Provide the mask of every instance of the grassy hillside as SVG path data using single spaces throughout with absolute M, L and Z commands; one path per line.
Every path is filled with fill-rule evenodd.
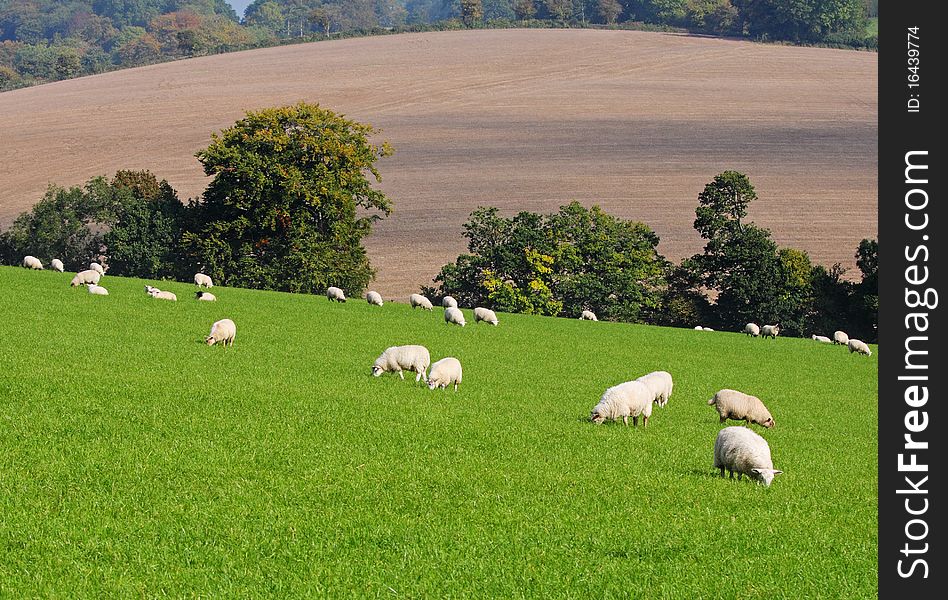
M 195 302 L 191 285 L 166 284 L 180 299 L 173 304 L 146 297 L 140 280 L 104 277 L 110 297 L 95 297 L 67 286 L 71 275 L 4 267 L 0 269 L 0 545 L 0 596 L 169 596 L 548 597 L 864 597 L 876 594 L 877 360 L 801 339 L 753 340 L 744 335 L 500 314 L 500 326 L 447 326 L 441 316 L 390 303 L 379 309 L 356 300 L 332 305 L 324 298 L 217 288 L 218 303 Z M 706 401 L 723 386 L 758 394 L 770 407 L 778 426 L 762 433 L 770 442 L 777 468 L 785 470 L 770 488 L 718 478 L 711 465 L 718 418 Z M 591 424 L 585 419 L 605 388 L 658 368 L 674 375 L 675 391 L 667 407 L 655 409 L 649 429 Z M 407 343 L 425 344 L 435 360 L 453 354 L 465 365 L 461 391 L 434 392 L 396 376 L 370 377 L 370 364 L 386 346 Z M 234 319 L 239 333 L 232 349 L 201 344 L 214 319 Z

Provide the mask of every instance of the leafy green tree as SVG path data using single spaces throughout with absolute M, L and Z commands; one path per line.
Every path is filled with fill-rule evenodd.
M 621 4 L 618 0 L 597 0 L 597 10 L 602 22 L 606 24 L 615 24 L 623 8 Z
M 210 146 L 197 154 L 206 174 L 213 177 L 200 202 L 193 209 L 192 224 L 182 238 L 193 265 L 227 285 L 320 294 L 328 285 L 337 285 L 351 295 L 359 295 L 374 275 L 361 241 L 370 231 L 372 223 L 381 217 L 377 214 L 358 216 L 357 209 L 389 214 L 392 205 L 382 192 L 373 188 L 370 179 L 381 181 L 374 162 L 392 152 L 388 144 L 376 145 L 368 140 L 377 131 L 316 105 L 303 103 L 249 113 L 232 127 L 214 135 Z
M 479 24 L 483 21 L 484 13 L 483 5 L 481 0 L 460 0 L 461 19 L 465 26 L 469 27 L 473 27 Z
M 864 341 L 873 341 L 877 338 L 878 308 L 878 241 L 870 239 L 862 239 L 859 245 L 855 256 L 857 266 L 862 274 L 862 281 L 853 288 L 853 329 Z
M 533 0 L 513 0 L 513 8 L 516 18 L 520 20 L 526 20 L 533 19 L 535 16 L 537 11 L 536 6 Z

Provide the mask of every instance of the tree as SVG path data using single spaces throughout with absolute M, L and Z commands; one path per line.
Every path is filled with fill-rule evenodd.
M 197 154 L 206 174 L 214 178 L 193 210 L 193 223 L 182 239 L 193 266 L 227 285 L 320 294 L 329 284 L 341 287 L 350 295 L 359 295 L 374 274 L 361 242 L 380 215 L 357 216 L 358 209 L 389 214 L 392 205 L 387 197 L 371 185 L 370 178 L 381 181 L 374 162 L 392 153 L 388 144 L 374 145 L 368 137 L 378 132 L 370 126 L 351 121 L 318 105 L 300 104 L 251 112 L 233 126 L 213 136 L 211 145 Z
M 623 7 L 618 0 L 598 0 L 597 5 L 597 9 L 603 23 L 611 25 L 616 23 Z
M 877 340 L 878 310 L 878 240 L 862 239 L 859 245 L 855 256 L 857 266 L 862 274 L 862 281 L 853 288 L 852 317 L 854 331 L 863 337 L 858 338 L 869 341 Z
M 484 14 L 483 4 L 481 0 L 460 0 L 461 17 L 463 22 L 466 27 L 474 27 L 482 22 Z
M 514 0 L 513 8 L 515 15 L 518 20 L 528 20 L 534 18 L 536 11 L 536 7 L 533 0 Z

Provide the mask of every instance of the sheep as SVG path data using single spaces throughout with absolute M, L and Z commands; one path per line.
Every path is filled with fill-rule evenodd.
M 466 322 L 462 311 L 455 307 L 450 307 L 444 310 L 444 318 L 446 323 L 459 325 L 464 328 Z
M 31 255 L 28 255 L 23 258 L 22 265 L 25 268 L 36 270 L 42 270 L 43 268 L 42 262 L 36 257 Z
M 153 286 L 147 284 L 144 286 L 144 290 L 146 294 L 149 294 L 153 291 L 160 291 L 159 289 Z
M 598 321 L 597 317 L 592 311 L 588 310 L 583 310 L 579 318 L 581 320 Z
M 64 272 L 64 265 L 62 261 L 58 258 L 54 258 L 51 262 L 51 268 L 56 271 L 60 272 Z
M 475 323 L 482 321 L 489 323 L 494 326 L 498 325 L 498 319 L 493 310 L 481 307 L 474 308 Z
M 202 273 L 196 273 L 194 276 L 194 281 L 197 286 L 202 287 L 212 288 L 214 284 L 210 276 Z
M 832 343 L 831 339 L 825 336 L 815 334 L 810 337 L 815 341 L 817 341 L 821 343 Z
M 738 481 L 744 475 L 766 486 L 770 485 L 775 475 L 782 474 L 781 470 L 774 469 L 769 446 L 765 439 L 755 432 L 745 427 L 739 426 L 730 426 L 719 431 L 714 444 L 714 468 L 720 469 L 720 475 L 723 479 L 725 469 L 729 472 L 730 478 L 734 478 L 734 472 L 738 472 Z
M 756 337 L 760 335 L 761 331 L 760 327 L 756 324 L 751 322 L 745 325 L 743 332 L 744 333 L 751 336 Z
M 154 287 L 152 290 L 148 292 L 151 297 L 165 300 L 176 301 L 177 299 L 175 294 L 171 292 L 166 291 L 162 291 Z
M 766 325 L 762 326 L 761 331 L 761 337 L 764 338 L 770 337 L 773 339 L 775 339 L 779 333 L 780 328 L 779 324 L 775 325 Z
M 715 330 L 709 327 L 704 327 L 703 330 L 705 331 L 709 331 L 713 332 Z
M 442 307 L 447 308 L 453 307 L 457 309 L 458 305 L 456 299 L 451 296 L 445 296 L 442 300 Z
M 109 294 L 108 290 L 104 287 L 93 284 L 88 286 L 88 291 L 90 294 L 97 295 L 108 296 Z
M 860 340 L 853 338 L 848 339 L 848 346 L 850 353 L 856 352 L 871 357 L 872 353 L 868 345 Z
M 427 381 L 429 389 L 433 390 L 437 387 L 444 389 L 449 385 L 453 383 L 455 392 L 462 381 L 462 369 L 460 361 L 453 357 L 446 357 L 432 364 L 430 370 Z
M 765 405 L 756 397 L 731 389 L 721 389 L 708 401 L 708 405 L 714 405 L 720 417 L 720 423 L 724 423 L 727 419 L 742 420 L 748 423 L 755 423 L 766 428 L 771 428 L 775 426 L 775 422 Z
M 91 262 L 89 266 L 89 269 L 95 271 L 101 275 L 104 275 L 104 269 L 100 263 L 96 262 Z
M 412 294 L 409 299 L 410 304 L 412 308 L 420 307 L 424 309 L 430 311 L 434 309 L 430 300 L 424 296 L 420 294 Z
M 91 270 L 85 270 L 77 273 L 70 282 L 70 286 L 75 287 L 80 285 L 89 284 L 97 285 L 101 276 L 97 271 Z
M 705 330 L 704 329 L 704 327 L 700 325 L 694 327 L 694 330 L 699 331 Z
M 206 343 L 210 346 L 220 342 L 223 346 L 233 345 L 236 335 L 236 327 L 234 322 L 230 319 L 222 319 L 213 323 L 209 334 L 205 339 Z
M 836 330 L 833 335 L 833 343 L 840 345 L 848 345 L 849 340 L 849 336 L 845 332 Z
M 375 361 L 372 368 L 373 376 L 378 377 L 387 372 L 397 372 L 402 380 L 404 379 L 403 370 L 413 371 L 417 373 L 416 384 L 421 378 L 427 383 L 428 379 L 425 372 L 430 364 L 430 355 L 428 349 L 421 345 L 389 346 Z
M 383 306 L 383 301 L 382 297 L 378 292 L 374 291 L 369 291 L 366 296 L 367 304 L 378 306 Z
M 197 291 L 195 294 L 195 298 L 200 301 L 216 301 L 216 296 L 209 292 L 203 291 Z
M 654 395 L 651 389 L 643 382 L 638 380 L 625 382 L 609 388 L 604 392 L 599 402 L 591 411 L 590 420 L 596 424 L 600 424 L 607 419 L 616 421 L 621 417 L 627 427 L 629 415 L 633 417 L 633 426 L 637 426 L 638 416 L 643 415 L 643 427 L 647 427 L 648 421 L 651 414 Z
M 329 301 L 333 301 L 345 303 L 346 299 L 343 290 L 337 287 L 331 286 L 327 288 L 326 294 Z
M 637 380 L 645 384 L 653 393 L 654 400 L 660 407 L 664 407 L 667 403 L 672 393 L 673 387 L 673 383 L 672 376 L 666 371 L 654 371 L 638 378 Z

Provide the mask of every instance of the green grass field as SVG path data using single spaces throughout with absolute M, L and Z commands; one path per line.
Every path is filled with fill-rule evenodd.
M 465 329 L 444 324 L 441 308 L 429 313 L 391 302 L 378 309 L 358 300 L 332 305 L 325 298 L 214 287 L 218 303 L 196 302 L 191 284 L 160 284 L 179 295 L 177 304 L 146 297 L 141 280 L 104 277 L 110 297 L 97 297 L 67 286 L 72 275 L 0 266 L 0 597 L 436 597 L 863 598 L 877 595 L 877 359 L 803 339 L 760 340 L 737 334 L 501 314 L 499 327 L 469 324 Z M 718 477 L 712 466 L 712 445 L 720 426 L 708 399 L 724 386 L 755 393 L 768 404 L 778 425 L 762 433 L 770 443 L 776 467 L 784 471 L 770 488 Z M 604 388 L 656 369 L 672 372 L 676 386 L 668 406 L 655 409 L 648 429 L 586 421 Z M 397 376 L 370 377 L 370 365 L 385 347 L 409 342 L 427 345 L 433 361 L 452 354 L 465 366 L 461 391 L 433 391 Z M 232 349 L 202 344 L 213 320 L 233 318 L 239 331 Z

